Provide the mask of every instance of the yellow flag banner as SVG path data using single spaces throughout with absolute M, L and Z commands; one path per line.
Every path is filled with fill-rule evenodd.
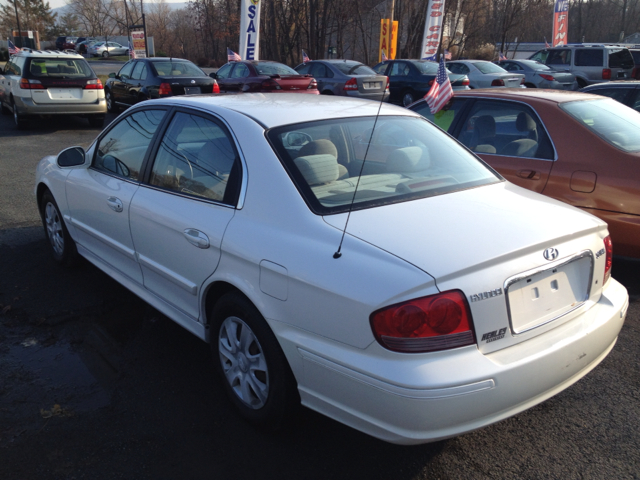
M 395 59 L 397 42 L 398 21 L 393 21 L 393 25 L 391 29 L 390 19 L 381 19 L 380 36 L 379 62 L 385 59 Z

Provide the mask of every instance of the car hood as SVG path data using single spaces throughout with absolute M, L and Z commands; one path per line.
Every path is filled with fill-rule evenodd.
M 508 182 L 500 183 L 439 196 L 352 212 L 348 222 L 347 233 L 403 259 L 431 275 L 440 283 L 475 271 L 512 263 L 512 260 L 545 250 L 604 229 L 607 225 L 597 218 L 578 209 L 519 187 Z M 346 214 L 325 217 L 326 222 L 342 230 L 345 224 Z M 560 250 L 560 256 L 575 253 Z

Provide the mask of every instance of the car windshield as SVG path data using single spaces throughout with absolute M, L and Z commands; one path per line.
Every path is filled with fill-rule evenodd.
M 344 213 L 351 208 L 360 209 L 439 195 L 498 182 L 503 180 L 440 129 L 422 118 L 403 116 L 384 116 L 326 120 L 273 128 L 267 132 L 267 137 L 312 211 L 318 214 Z
M 287 66 L 283 64 L 272 62 L 267 63 L 258 63 L 254 65 L 258 73 L 262 75 L 299 75 L 299 73 Z
M 437 73 L 439 64 L 435 62 L 425 61 L 421 61 L 417 62 L 412 62 L 419 70 L 422 74 L 436 75 Z
M 348 75 L 377 75 L 375 71 L 369 67 L 360 63 L 356 62 L 341 62 L 331 64 L 341 72 Z
M 194 64 L 190 62 L 181 62 L 164 61 L 160 62 L 153 62 L 153 65 L 159 75 L 176 76 L 207 76 L 204 72 Z
M 31 78 L 72 78 L 77 79 L 90 78 L 94 78 L 93 72 L 86 61 L 82 59 L 50 58 L 33 58 L 30 63 L 29 72 Z
M 484 74 L 497 73 L 509 73 L 501 67 L 490 62 L 486 61 L 480 62 L 473 62 L 472 65 L 476 67 L 480 72 Z
M 635 152 L 640 151 L 640 113 L 632 109 L 622 106 L 616 101 L 609 99 L 600 100 L 576 101 L 559 104 L 561 108 L 590 130 L 611 144 L 627 152 Z

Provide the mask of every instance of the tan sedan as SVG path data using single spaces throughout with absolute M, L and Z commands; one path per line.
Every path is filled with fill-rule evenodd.
M 595 215 L 608 223 L 616 255 L 640 259 L 640 113 L 610 99 L 582 93 L 544 90 L 494 89 L 457 92 L 448 108 L 432 115 L 424 100 L 417 102 L 410 107 L 444 129 L 473 151 L 511 182 L 578 207 Z

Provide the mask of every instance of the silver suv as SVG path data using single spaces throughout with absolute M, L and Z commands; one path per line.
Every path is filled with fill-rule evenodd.
M 5 66 L 4 71 L 0 70 L 0 108 L 4 114 L 12 113 L 17 129 L 28 128 L 30 117 L 38 115 L 80 115 L 87 118 L 91 127 L 102 127 L 107 110 L 103 86 L 101 82 L 82 55 L 71 53 L 24 49 L 11 57 Z
M 545 64 L 555 70 L 569 72 L 575 75 L 578 83 L 581 88 L 591 84 L 600 83 L 604 81 L 632 79 L 634 74 L 634 60 L 628 48 L 617 45 L 587 44 L 575 44 L 573 45 L 565 45 L 538 51 L 528 58 Z

